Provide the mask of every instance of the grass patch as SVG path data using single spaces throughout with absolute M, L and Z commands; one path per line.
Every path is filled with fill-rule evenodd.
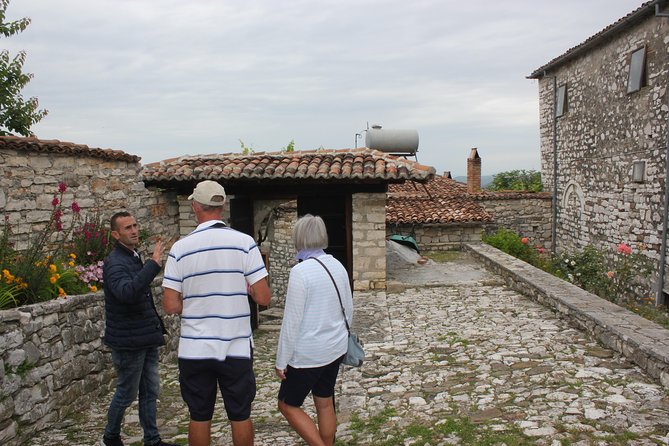
M 438 263 L 446 263 L 456 261 L 460 255 L 460 251 L 429 251 L 423 253 L 424 256 Z
M 502 431 L 494 430 L 489 423 L 474 423 L 467 417 L 449 417 L 435 424 L 428 424 L 422 421 L 413 421 L 402 419 L 409 423 L 398 426 L 397 419 L 391 419 L 396 416 L 396 411 L 391 408 L 387 408 L 378 414 L 366 420 L 361 419 L 358 414 L 353 415 L 351 421 L 352 438 L 350 442 L 340 439 L 335 444 L 339 446 L 350 446 L 364 443 L 371 446 L 401 446 L 408 443 L 418 445 L 442 443 L 446 438 L 457 441 L 452 444 L 487 446 L 501 445 L 512 446 L 529 446 L 534 444 L 533 439 L 523 434 L 519 428 L 512 426 Z

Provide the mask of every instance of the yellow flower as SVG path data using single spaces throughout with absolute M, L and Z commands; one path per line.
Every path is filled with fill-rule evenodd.
M 72 253 L 69 254 L 69 255 L 72 259 L 76 259 L 77 258 L 76 254 Z
M 92 286 L 91 284 L 90 289 L 92 292 L 96 292 L 98 291 L 97 286 L 93 285 Z
M 68 264 L 70 267 L 74 267 L 75 266 L 75 262 L 71 261 L 69 261 Z
M 58 294 L 60 297 L 65 296 L 66 296 L 66 295 L 65 291 L 61 288 L 58 288 Z
M 57 270 L 57 266 L 55 264 L 51 264 L 50 266 L 49 264 L 49 270 L 53 273 L 55 273 Z
M 50 283 L 55 284 L 57 280 L 57 279 L 56 275 L 52 275 L 49 280 L 50 280 Z

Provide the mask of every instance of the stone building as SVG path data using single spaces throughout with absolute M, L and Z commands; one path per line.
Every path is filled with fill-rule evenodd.
M 666 291 L 667 193 L 669 171 L 667 167 L 668 138 L 667 134 L 669 71 L 669 1 L 647 1 L 624 17 L 532 72 L 528 78 L 538 80 L 540 109 L 541 166 L 544 189 L 553 193 L 553 250 L 557 252 L 582 249 L 589 244 L 612 254 L 619 243 L 627 243 L 656 263 L 656 275 L 645 284 L 660 304 L 664 300 Z
M 506 228 L 531 239 L 533 244 L 546 248 L 551 245 L 550 216 L 551 194 L 547 192 L 524 192 L 514 191 L 492 192 L 481 188 L 481 170 L 482 160 L 477 149 L 473 147 L 467 160 L 467 183 L 461 183 L 452 179 L 448 172 L 425 183 L 408 182 L 389 185 L 386 212 L 387 236 L 412 236 L 421 250 L 458 249 L 464 243 L 481 242 L 482 232 L 491 232 L 499 228 Z
M 290 267 L 295 264 L 292 240 L 292 227 L 298 216 L 309 213 L 323 217 L 328 230 L 329 242 L 327 252 L 337 257 L 348 270 L 353 288 L 357 290 L 384 289 L 386 278 L 385 251 L 385 203 L 388 184 L 409 181 L 422 183 L 434 177 L 434 168 L 375 150 L 363 149 L 325 150 L 243 154 L 200 155 L 183 157 L 145 165 L 142 174 L 146 186 L 173 191 L 179 200 L 179 224 L 182 235 L 189 232 L 196 226 L 186 199 L 197 182 L 206 179 L 217 181 L 223 185 L 229 195 L 229 222 L 232 227 L 254 236 L 267 262 L 275 302 L 280 303 L 284 296 Z

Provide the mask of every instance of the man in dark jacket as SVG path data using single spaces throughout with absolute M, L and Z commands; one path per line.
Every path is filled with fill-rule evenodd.
M 109 407 L 107 422 L 101 446 L 124 446 L 120 436 L 121 426 L 126 408 L 139 396 L 139 419 L 144 432 L 144 446 L 177 446 L 161 441 L 156 420 L 156 402 L 159 394 L 158 347 L 164 344 L 164 326 L 155 306 L 150 287 L 151 283 L 162 268 L 163 241 L 157 242 L 151 259 L 144 263 L 135 249 L 139 243 L 139 227 L 134 217 L 129 212 L 118 212 L 111 217 L 110 223 L 111 235 L 118 243 L 104 261 L 103 274 L 105 301 L 106 325 L 104 343 L 111 348 L 113 361 L 117 374 L 116 390 Z

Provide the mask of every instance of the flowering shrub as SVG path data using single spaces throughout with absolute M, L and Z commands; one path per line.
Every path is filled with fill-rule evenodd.
M 7 217 L 0 238 L 0 267 L 2 271 L 0 282 L 0 308 L 23 305 L 73 294 L 80 294 L 89 290 L 96 291 L 101 283 L 101 276 L 98 271 L 97 257 L 106 254 L 108 235 L 105 230 L 91 230 L 94 222 L 87 220 L 81 228 L 75 230 L 81 219 L 79 206 L 75 201 L 68 207 L 64 206 L 63 197 L 67 189 L 65 183 L 59 183 L 58 190 L 51 201 L 52 209 L 50 219 L 29 243 L 28 249 L 17 252 L 10 241 L 11 228 Z M 77 252 L 85 252 L 81 259 L 96 258 L 93 269 L 85 263 L 77 265 L 79 257 Z M 72 215 L 72 223 L 69 232 L 64 229 L 63 218 L 69 211 Z M 83 275 L 78 267 L 82 267 L 89 272 Z M 94 254 L 88 249 L 98 249 Z M 87 230 L 92 235 L 87 236 Z
M 99 259 L 96 263 L 83 266 L 84 265 L 80 265 L 76 266 L 76 270 L 78 274 L 81 281 L 87 285 L 92 292 L 96 292 L 99 288 L 100 289 L 103 283 L 103 261 Z
M 483 241 L 505 252 L 572 283 L 587 291 L 625 307 L 661 324 L 669 327 L 669 317 L 665 309 L 651 310 L 653 298 L 643 297 L 643 279 L 649 277 L 652 272 L 652 264 L 651 260 L 633 249 L 629 244 L 621 243 L 608 256 L 594 247 L 589 246 L 580 251 L 571 253 L 564 252 L 552 257 L 545 255 L 542 248 L 531 246 L 529 238 L 520 236 L 506 229 L 501 229 L 491 236 L 484 236 Z M 648 316 L 654 314 L 653 318 Z
M 538 246 L 532 246 L 529 242 L 529 237 L 521 237 L 514 232 L 504 228 L 501 228 L 492 234 L 484 234 L 482 238 L 484 242 L 501 250 L 513 256 L 542 269 L 547 269 L 550 263 L 550 259 L 546 256 L 542 247 Z
M 86 219 L 81 227 L 72 231 L 72 247 L 71 251 L 76 255 L 80 263 L 86 265 L 93 264 L 104 259 L 109 252 L 112 245 L 110 242 L 110 232 L 103 224 L 99 215 L 96 215 L 89 219 Z

